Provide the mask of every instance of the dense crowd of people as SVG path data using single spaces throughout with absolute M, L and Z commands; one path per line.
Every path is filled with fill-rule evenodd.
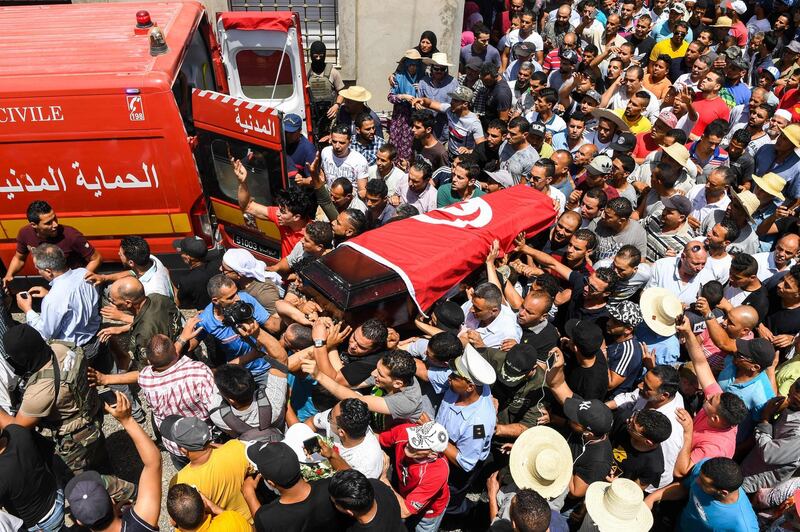
M 321 41 L 310 44 L 308 78 L 316 145 L 304 136 L 301 116 L 283 116 L 290 185 L 268 206 L 252 197 L 249 161 L 230 159 L 243 215 L 277 224 L 282 258 L 269 266 L 245 249 L 212 250 L 197 236 L 174 241 L 185 269 L 170 271 L 139 236 L 122 237 L 116 268 L 75 228 L 62 225 L 46 201 L 31 202 L 3 281 L 5 298 L 0 326 L 0 530 L 158 531 L 163 497 L 171 526 L 182 531 L 454 530 L 458 528 L 501 531 L 796 530 L 800 525 L 800 360 L 797 356 L 800 327 L 800 11 L 793 0 L 668 0 L 495 1 L 466 1 L 459 61 L 440 51 L 430 30 L 387 71 L 392 116 L 386 123 L 370 106 L 370 91 L 344 84 Z M 354 324 L 339 320 L 304 288 L 302 271 L 344 242 L 390 223 L 515 186 L 530 186 L 549 197 L 558 216 L 550 227 L 534 236 L 518 235 L 509 250 L 492 243 L 484 263 L 413 323 L 394 328 L 374 317 Z M 136 483 L 115 474 L 103 428 L 103 414 L 114 417 L 130 438 L 143 467 Z M 15 290 L 26 263 L 30 262 L 47 285 Z M 163 479 L 162 451 L 178 473 Z M 25 316 L 18 324 L 10 314 L 14 304 Z

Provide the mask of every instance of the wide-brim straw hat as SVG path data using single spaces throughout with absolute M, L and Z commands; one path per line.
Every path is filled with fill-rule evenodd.
M 711 27 L 720 28 L 730 28 L 732 25 L 732 19 L 729 17 L 725 16 L 721 16 L 717 19 L 716 24 L 711 25 Z
M 611 482 L 594 482 L 588 487 L 585 498 L 586 509 L 593 522 L 601 532 L 648 532 L 654 523 L 652 513 L 645 503 L 642 490 L 634 481 L 623 478 L 618 478 Z
M 786 184 L 786 182 L 782 177 L 777 174 L 771 172 L 765 174 L 762 176 L 753 176 L 754 181 L 758 187 L 767 193 L 784 202 L 785 198 L 782 191 Z
M 661 336 L 670 336 L 676 333 L 676 319 L 684 312 L 682 303 L 675 294 L 664 288 L 658 287 L 651 287 L 645 289 L 642 293 L 640 300 L 640 304 L 643 318 L 648 327 L 653 331 Z
M 363 87 L 354 85 L 340 91 L 339 95 L 346 99 L 359 102 L 366 102 L 370 100 L 372 96 L 371 92 Z
M 606 119 L 617 125 L 618 131 L 625 132 L 631 131 L 629 127 L 620 116 L 615 113 L 609 109 L 601 108 L 597 108 L 592 110 L 592 114 L 595 118 L 600 119 Z
M 422 60 L 422 56 L 417 49 L 413 48 L 406 51 L 403 56 L 398 62 L 402 62 L 404 59 L 413 60 Z
M 731 199 L 744 210 L 750 222 L 754 222 L 753 215 L 760 206 L 760 201 L 754 193 L 748 190 L 744 190 L 740 192 L 736 192 L 735 190 L 731 190 Z
M 448 62 L 447 54 L 443 52 L 437 52 L 432 54 L 431 58 L 423 58 L 423 63 L 427 65 L 451 67 L 455 65 Z
M 513 480 L 521 488 L 532 489 L 545 498 L 555 498 L 562 494 L 567 488 L 572 475 L 572 457 L 569 446 L 564 437 L 552 428 L 544 426 L 535 426 L 524 431 L 517 439 L 511 451 L 509 466 Z
M 668 146 L 662 145 L 661 150 L 678 163 L 682 167 L 686 166 L 689 161 L 690 155 L 688 149 L 682 144 L 676 142 Z
M 783 128 L 781 128 L 781 132 L 785 135 L 796 148 L 800 148 L 800 124 L 791 124 Z

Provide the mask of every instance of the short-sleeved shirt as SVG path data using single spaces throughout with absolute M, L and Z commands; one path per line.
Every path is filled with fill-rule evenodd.
M 609 367 L 610 371 L 626 378 L 613 392 L 615 394 L 627 392 L 633 390 L 640 379 L 642 375 L 642 353 L 640 344 L 638 339 L 634 337 L 623 342 L 607 344 L 607 354 Z
M 313 162 L 316 156 L 316 149 L 313 143 L 301 135 L 297 143 L 291 145 L 286 143 L 285 147 L 288 158 L 287 169 L 293 169 L 299 174 L 306 176 L 310 174 L 307 166 Z
M 452 191 L 452 183 L 446 183 L 437 189 L 437 208 L 448 206 L 465 200 L 464 199 L 455 197 Z M 469 199 L 482 196 L 485 194 L 478 186 L 473 191 Z
M 485 112 L 483 117 L 484 123 L 487 124 L 491 121 L 500 117 L 500 112 L 509 110 L 512 106 L 513 95 L 511 89 L 507 83 L 501 79 L 491 88 L 485 88 L 486 92 Z
M 716 119 L 721 119 L 728 120 L 730 113 L 729 107 L 721 97 L 716 97 L 712 99 L 705 99 L 702 93 L 696 93 L 693 106 L 698 115 L 698 118 L 691 132 L 692 135 L 702 136 L 707 125 Z
M 330 478 L 310 482 L 311 490 L 307 498 L 300 502 L 289 504 L 283 504 L 277 499 L 267 504 L 261 506 L 254 516 L 254 523 L 256 532 L 325 532 L 343 529 L 344 521 L 342 515 L 337 512 L 330 498 L 328 489 Z
M 694 428 L 692 441 L 691 462 L 697 464 L 705 458 L 722 457 L 732 458 L 735 450 L 736 442 L 737 427 L 731 427 L 727 429 L 716 429 L 711 427 L 705 409 L 701 408 L 695 416 L 693 424 Z M 714 383 L 703 390 L 707 399 L 723 392 L 718 383 Z
M 279 211 L 279 207 L 267 207 L 267 219 L 268 219 L 277 225 L 280 235 L 281 257 L 285 257 L 289 255 L 295 245 L 303 239 L 304 235 L 304 229 L 296 230 L 296 231 L 286 226 L 280 224 L 278 216 Z
M 497 415 L 499 424 L 508 424 L 519 423 L 527 427 L 535 426 L 541 414 L 537 407 L 537 403 L 543 399 L 545 393 L 543 388 L 544 380 L 544 372 L 538 368 L 532 377 L 523 379 L 516 387 L 509 387 L 497 380 L 492 386 L 492 395 L 498 402 L 498 410 Z M 483 348 L 477 351 L 491 364 L 496 374 L 500 375 L 502 367 L 506 359 L 507 353 L 499 349 Z
M 238 333 L 232 327 L 225 325 L 214 316 L 213 304 L 209 304 L 199 315 L 200 319 L 198 326 L 202 326 L 203 330 L 197 338 L 203 339 L 207 336 L 213 337 L 221 348 L 227 360 L 231 360 L 249 353 L 252 349 L 251 345 L 244 341 Z M 238 292 L 239 298 L 246 303 L 253 305 L 253 319 L 262 327 L 267 321 L 270 315 L 266 310 L 254 297 L 244 292 Z M 269 370 L 270 366 L 262 356 L 247 363 L 246 366 L 253 375 L 260 375 Z
M 458 149 L 462 147 L 473 148 L 476 146 L 476 139 L 484 138 L 484 132 L 480 120 L 476 114 L 470 112 L 463 116 L 457 116 L 451 111 L 449 103 L 440 104 L 442 112 L 445 113 L 447 121 L 447 130 L 444 136 L 447 140 L 448 155 L 451 160 L 459 155 Z
M 612 259 L 624 245 L 633 245 L 639 250 L 642 256 L 646 256 L 647 250 L 647 233 L 638 220 L 628 220 L 625 228 L 617 234 L 613 234 L 604 223 L 598 223 L 595 232 L 597 236 L 597 244 L 594 254 L 595 260 Z
M 703 460 L 695 465 L 689 475 L 684 481 L 684 485 L 689 489 L 689 501 L 685 506 L 677 529 L 689 531 L 707 532 L 729 532 L 758 531 L 759 527 L 755 513 L 745 491 L 740 487 L 738 491 L 738 498 L 736 502 L 729 504 L 722 503 L 704 491 L 698 483 Z
M 130 507 L 123 511 L 120 518 L 122 522 L 121 527 L 121 532 L 159 532 L 159 526 L 154 526 L 148 523 L 136 513 L 134 507 Z
M 374 494 L 374 500 L 377 505 L 377 510 L 372 520 L 368 523 L 362 524 L 353 519 L 343 530 L 346 532 L 367 532 L 371 531 L 380 532 L 407 532 L 400 515 L 400 506 L 397 498 L 391 488 L 382 482 L 376 479 L 370 479 L 369 481 L 373 488 Z
M 496 422 L 496 413 L 492 400 L 490 388 L 484 385 L 479 399 L 473 403 L 463 406 L 457 405 L 458 395 L 451 389 L 447 390 L 437 413 L 436 421 L 446 428 L 450 439 L 459 450 L 455 460 L 460 468 L 469 473 L 481 461 L 486 459 L 490 451 L 491 441 L 494 434 Z
M 370 376 L 385 353 L 382 351 L 376 353 L 372 353 L 364 356 L 354 357 L 351 356 L 349 361 L 342 367 L 340 371 L 342 375 L 351 387 L 357 386 L 365 382 Z
M 219 273 L 219 260 L 206 262 L 201 265 L 191 269 L 182 275 L 178 276 L 173 275 L 173 280 L 178 292 L 178 299 L 181 308 L 199 310 L 205 308 L 210 302 L 210 296 L 208 296 L 207 285 L 210 278 Z
M 57 231 L 57 235 L 53 238 L 41 239 L 30 224 L 24 226 L 18 231 L 16 242 L 16 252 L 26 257 L 32 249 L 43 243 L 48 243 L 56 245 L 64 252 L 67 262 L 67 267 L 71 269 L 86 266 L 96 250 L 87 240 L 81 232 L 70 226 L 60 225 Z
M 722 391 L 730 392 L 740 397 L 750 412 L 750 416 L 738 425 L 737 439 L 741 441 L 749 436 L 760 417 L 762 408 L 767 401 L 775 396 L 771 383 L 765 371 L 760 372 L 755 378 L 745 382 L 736 382 L 736 369 L 732 356 L 727 356 L 723 368 L 718 377 L 718 382 Z
M 396 480 L 396 487 L 398 492 L 405 500 L 407 510 L 414 515 L 421 514 L 426 518 L 437 517 L 443 513 L 449 500 L 449 489 L 448 484 L 449 468 L 447 459 L 442 454 L 432 461 L 424 462 L 419 462 L 409 459 L 405 454 L 405 448 L 408 442 L 407 428 L 413 425 L 405 424 L 396 426 L 378 435 L 380 443 L 384 448 L 394 448 Z
M 402 388 L 398 392 L 383 396 L 391 416 L 395 421 L 409 421 L 416 422 L 423 412 L 422 392 L 415 376 L 411 384 Z M 428 417 L 432 416 L 435 412 L 427 411 Z
M 584 367 L 573 359 L 569 365 L 572 368 L 567 372 L 566 381 L 572 391 L 587 400 L 593 399 L 604 400 L 608 389 L 608 364 L 604 356 L 597 354 L 594 363 L 591 367 Z
M 588 484 L 599 481 L 605 481 L 606 476 L 610 473 L 613 459 L 612 446 L 610 441 L 607 437 L 600 441 L 594 442 L 584 445 L 581 437 L 577 434 L 571 433 L 568 441 L 574 461 L 573 474 Z
M 252 296 L 271 314 L 276 313 L 276 301 L 282 298 L 281 297 L 278 288 L 273 281 L 266 278 L 264 282 L 257 281 L 252 281 L 243 291 Z
M 460 52 L 460 64 L 465 65 L 471 58 L 476 57 L 481 59 L 482 63 L 491 63 L 499 67 L 501 64 L 500 52 L 492 45 L 488 45 L 482 54 L 476 54 L 472 44 L 461 47 Z
M 192 485 L 206 497 L 224 510 L 235 511 L 250 522 L 252 518 L 241 491 L 244 479 L 250 468 L 249 462 L 245 454 L 245 444 L 238 440 L 231 440 L 221 446 L 212 450 L 208 460 L 202 464 L 189 464 L 179 471 L 174 478 L 176 483 L 182 483 Z
M 540 158 L 536 149 L 529 145 L 525 149 L 518 151 L 507 141 L 501 145 L 499 153 L 500 159 L 500 169 L 507 170 L 512 176 L 515 183 L 519 183 L 522 178 L 529 175 L 533 166 Z
M 252 532 L 252 525 L 238 513 L 233 511 L 225 511 L 215 516 L 207 515 L 205 520 L 195 532 Z M 183 532 L 181 528 L 176 529 Z
M 332 439 L 337 452 L 351 468 L 363 473 L 366 477 L 375 479 L 379 478 L 383 470 L 383 453 L 377 437 L 369 426 L 362 442 L 352 447 L 345 447 L 341 444 L 338 434 L 332 431 L 330 424 L 330 410 L 326 410 L 315 415 L 313 421 L 315 427 L 323 432 L 327 437 Z
M 631 445 L 629 433 L 625 432 L 618 437 L 613 449 L 614 463 L 618 469 L 617 476 L 642 483 L 646 486 L 651 485 L 658 488 L 664 469 L 664 459 L 662 450 L 660 445 L 653 450 L 644 452 L 636 449 Z

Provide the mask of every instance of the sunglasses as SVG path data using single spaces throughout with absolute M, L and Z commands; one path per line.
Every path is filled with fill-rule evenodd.
M 704 246 L 700 245 L 695 245 L 691 247 L 690 246 L 689 250 L 694 253 L 698 252 L 703 249 L 704 249 Z
M 445 72 L 447 71 L 447 67 L 439 66 L 432 66 L 431 69 L 434 72 Z

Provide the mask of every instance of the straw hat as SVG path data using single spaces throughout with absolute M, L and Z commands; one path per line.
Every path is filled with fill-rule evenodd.
M 661 147 L 664 152 L 674 160 L 679 163 L 680 166 L 685 167 L 689 161 L 690 156 L 687 148 L 682 144 L 676 142 L 669 146 L 662 145 Z
M 572 474 L 572 457 L 568 443 L 559 433 L 550 427 L 542 426 L 536 426 L 526 430 L 519 436 L 511 450 L 509 466 L 513 480 L 519 487 L 532 489 L 545 498 L 551 498 L 558 497 L 567 487 Z
M 676 295 L 664 288 L 658 287 L 651 287 L 644 290 L 641 295 L 640 304 L 644 321 L 651 330 L 662 336 L 670 336 L 676 333 L 675 321 L 684 312 L 682 304 Z
M 759 177 L 754 175 L 753 179 L 758 187 L 774 197 L 782 201 L 786 199 L 785 198 L 782 191 L 786 184 L 786 182 L 782 177 L 777 174 L 771 172 Z
M 448 62 L 447 54 L 443 52 L 437 52 L 432 54 L 431 58 L 424 58 L 423 63 L 427 65 L 442 66 L 450 67 L 455 65 Z
M 586 493 L 585 502 L 588 514 L 601 532 L 618 532 L 622 530 L 626 532 L 648 532 L 653 524 L 653 517 L 651 512 L 644 502 L 644 497 L 641 489 L 633 480 L 618 478 L 610 482 L 594 482 L 588 488 Z
M 781 127 L 781 132 L 785 135 L 796 148 L 800 148 L 800 124 L 791 124 L 782 129 Z
M 754 193 L 748 190 L 744 190 L 738 193 L 734 190 L 731 191 L 732 200 L 738 204 L 743 209 L 747 215 L 748 219 L 751 223 L 754 222 L 753 215 L 760 205 L 760 201 Z
M 720 16 L 717 20 L 716 24 L 711 25 L 711 27 L 726 28 L 730 28 L 732 25 L 732 20 L 730 17 L 724 16 Z
M 618 130 L 622 132 L 626 132 L 630 130 L 629 126 L 623 121 L 621 117 L 609 109 L 597 108 L 592 110 L 592 114 L 595 118 L 600 119 L 606 119 L 610 121 L 616 125 Z
M 358 102 L 366 102 L 370 100 L 372 96 L 370 92 L 363 87 L 354 85 L 340 91 L 339 95 L 346 99 Z
M 418 50 L 417 50 L 413 48 L 408 50 L 404 53 L 403 58 L 399 61 L 398 62 L 402 61 L 403 59 L 416 60 L 421 60 L 422 58 Z

